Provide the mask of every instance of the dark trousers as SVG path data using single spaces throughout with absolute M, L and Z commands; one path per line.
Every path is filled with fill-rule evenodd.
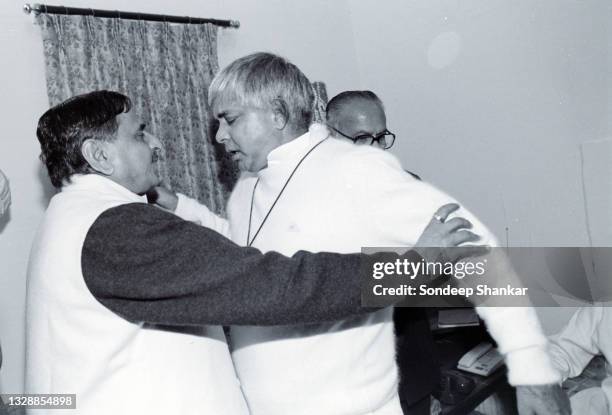
M 401 404 L 402 410 L 404 415 L 430 415 L 431 398 L 428 396 L 420 400 L 411 404 L 407 404 L 405 400 L 401 400 Z
M 415 308 L 394 308 L 394 318 L 396 338 L 397 362 L 400 376 L 398 391 L 404 414 L 429 414 L 429 397 L 439 382 L 439 368 L 438 361 L 435 351 L 435 346 L 426 313 L 425 309 Z

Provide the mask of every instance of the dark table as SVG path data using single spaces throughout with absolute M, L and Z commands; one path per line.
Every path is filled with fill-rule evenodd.
M 477 406 L 494 393 L 499 393 L 506 397 L 510 397 L 510 401 L 504 403 L 511 412 L 516 412 L 516 401 L 514 397 L 514 390 L 507 382 L 505 365 L 486 377 L 458 370 L 456 366 L 459 359 L 473 347 L 483 341 L 488 341 L 495 344 L 487 332 L 483 325 L 475 327 L 465 327 L 449 329 L 433 330 L 435 343 L 442 374 L 448 371 L 454 372 L 472 380 L 475 385 L 474 389 L 454 404 L 448 404 L 442 403 L 442 415 L 462 415 L 471 413 Z

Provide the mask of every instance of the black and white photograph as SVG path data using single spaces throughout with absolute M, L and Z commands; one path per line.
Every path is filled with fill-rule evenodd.
M 0 415 L 612 415 L 612 2 L 608 0 L 209 0 L 132 0 L 70 0 L 54 4 L 5 0 L 0 6 L 0 110 L 4 127 L 0 140 Z

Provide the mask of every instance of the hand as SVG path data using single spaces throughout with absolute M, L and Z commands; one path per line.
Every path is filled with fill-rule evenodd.
M 518 407 L 518 411 L 520 415 L 571 415 L 571 408 L 569 398 L 559 385 L 533 385 L 517 386 L 516 391 Z
M 147 193 L 147 197 L 150 203 L 154 203 L 161 207 L 173 212 L 175 211 L 178 204 L 178 198 L 176 194 L 167 188 L 163 186 L 156 186 Z
M 414 248 L 427 262 L 446 261 L 455 262 L 468 257 L 480 256 L 488 253 L 488 247 L 483 245 L 457 247 L 462 243 L 478 241 L 480 237 L 474 233 L 465 229 L 473 227 L 468 220 L 460 217 L 456 217 L 446 221 L 447 217 L 453 212 L 459 209 L 459 205 L 455 203 L 451 203 L 442 206 L 437 210 L 432 219 L 418 240 Z

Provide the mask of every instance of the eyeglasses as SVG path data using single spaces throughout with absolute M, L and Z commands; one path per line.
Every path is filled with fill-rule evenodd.
M 392 147 L 394 143 L 395 139 L 395 134 L 387 130 L 385 130 L 375 136 L 368 134 L 363 134 L 353 137 L 343 133 L 335 128 L 330 127 L 335 131 L 342 136 L 352 141 L 356 144 L 374 145 L 375 144 L 386 150 Z

